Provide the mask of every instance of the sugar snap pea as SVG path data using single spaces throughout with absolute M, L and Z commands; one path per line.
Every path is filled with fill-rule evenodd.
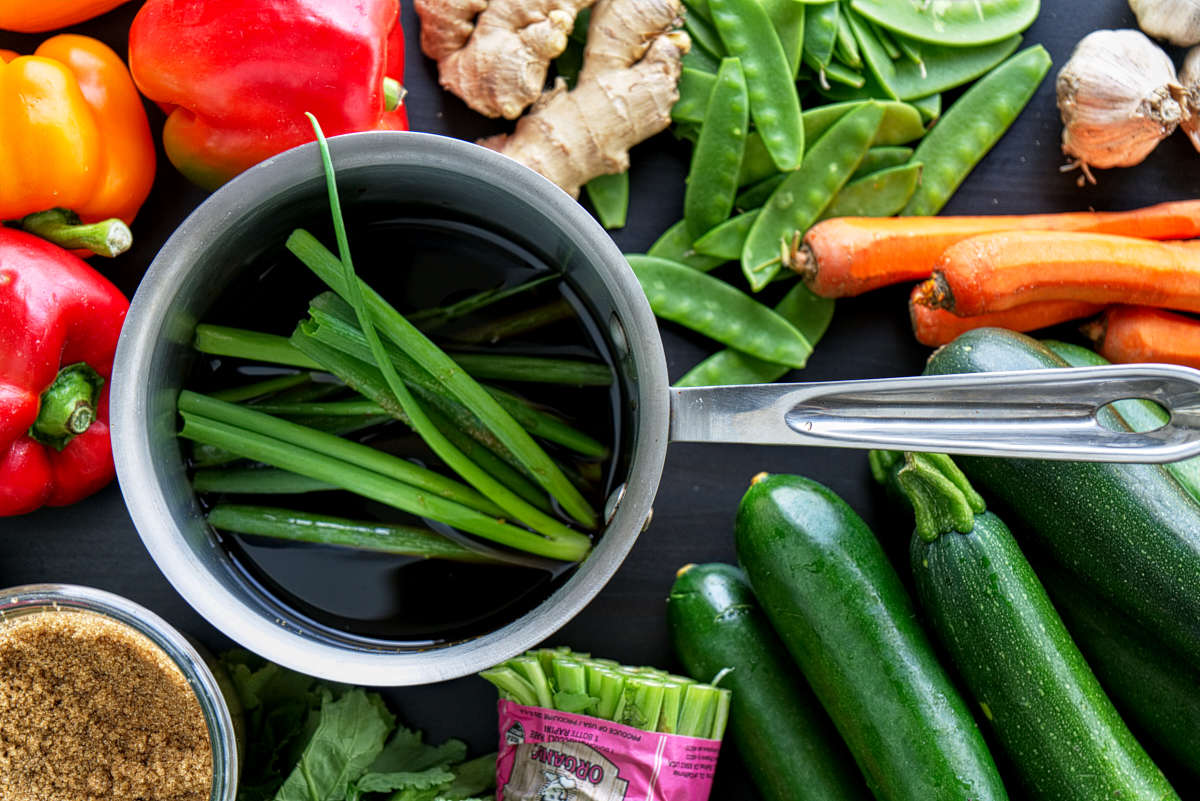
M 793 172 L 775 191 L 752 226 L 741 256 L 742 269 L 754 291 L 758 291 L 770 282 L 782 265 L 782 256 L 794 238 L 800 236 L 814 222 L 855 170 L 867 152 L 883 117 L 883 108 L 873 101 L 845 115 L 818 140 L 799 169 Z
M 783 377 L 791 368 L 786 365 L 761 360 L 731 348 L 727 348 L 712 355 L 698 364 L 674 384 L 678 387 L 709 386 L 740 384 L 769 383 Z M 834 309 L 834 300 L 820 297 L 798 282 L 775 307 L 775 312 L 791 323 L 814 345 L 823 336 L 831 321 Z
M 812 350 L 809 342 L 793 325 L 776 313 L 725 282 L 670 261 L 631 254 L 628 259 L 656 315 L 687 327 L 721 343 L 762 359 L 798 368 L 804 366 Z
M 674 122 L 685 122 L 702 123 L 716 79 L 714 74 L 698 70 L 686 68 L 682 70 L 677 86 L 679 94 L 679 99 L 672 108 L 671 115 Z
M 851 0 L 852 9 L 891 31 L 926 42 L 940 43 L 961 47 L 991 43 L 1023 31 L 1036 19 L 1039 9 L 1039 0 L 974 0 L 970 2 L 913 2 L 909 0 Z
M 759 213 L 759 209 L 754 209 L 730 218 L 716 226 L 696 240 L 694 246 L 698 252 L 725 260 L 739 259 L 747 235 Z
M 831 60 L 837 37 L 838 25 L 839 5 L 837 1 L 805 6 L 805 33 L 802 60 L 818 74 Z
M 648 250 L 646 255 L 678 262 L 698 271 L 706 272 L 722 264 L 724 260 L 697 253 L 693 246 L 693 240 L 683 219 L 666 230 Z
M 806 5 L 794 0 L 762 0 L 782 45 L 794 79 L 797 75 L 801 59 L 805 30 Z
M 625 227 L 630 195 L 628 170 L 622 172 L 598 176 L 587 182 L 584 187 L 597 216 L 604 227 L 609 230 Z
M 919 181 L 923 165 L 917 161 L 877 171 L 846 184 L 837 194 L 822 214 L 822 218 L 845 216 L 867 216 L 882 217 L 891 216 L 901 211 L 914 193 Z
M 708 0 L 715 26 L 729 54 L 740 58 L 746 79 L 751 115 L 776 166 L 781 170 L 795 169 L 800 163 L 804 152 L 804 142 L 800 103 L 786 55 L 765 8 L 758 0 Z
M 938 213 L 967 175 L 1000 138 L 1031 98 L 1051 66 L 1051 58 L 1043 47 L 1036 45 L 1016 54 L 978 81 L 957 100 L 917 147 L 912 158 L 925 164 L 921 185 L 901 213 L 907 215 L 933 215 Z
M 854 174 L 850 178 L 851 182 L 866 175 L 893 167 L 901 165 L 909 161 L 914 151 L 910 148 L 901 146 L 887 146 L 885 147 L 872 147 L 868 152 Z
M 740 60 L 736 58 L 725 58 L 721 63 L 697 144 L 694 148 L 684 196 L 684 217 L 690 234 L 696 238 L 729 217 L 737 191 L 739 173 L 749 126 L 747 87 Z
M 787 173 L 777 173 L 751 185 L 741 192 L 735 200 L 735 207 L 744 211 L 756 210 L 763 205 L 777 186 L 786 178 Z

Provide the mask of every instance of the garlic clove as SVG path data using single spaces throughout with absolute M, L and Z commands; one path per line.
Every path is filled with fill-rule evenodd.
M 1059 110 L 1064 124 L 1062 139 L 1063 150 L 1090 177 L 1089 167 L 1105 168 L 1135 165 L 1143 160 L 1160 141 L 1175 130 L 1184 115 L 1179 100 L 1184 93 L 1177 81 L 1173 65 L 1167 55 L 1141 32 L 1134 30 L 1098 30 L 1080 41 L 1057 77 L 1056 86 Z
M 1183 87 L 1183 94 L 1181 100 L 1184 115 L 1180 126 L 1191 140 L 1196 149 L 1200 151 L 1200 47 L 1194 47 L 1187 53 L 1179 74 L 1179 80 Z
M 1130 6 L 1137 18 L 1139 27 L 1149 35 L 1166 40 L 1173 44 L 1186 47 L 1200 44 L 1200 0 L 1129 0 Z

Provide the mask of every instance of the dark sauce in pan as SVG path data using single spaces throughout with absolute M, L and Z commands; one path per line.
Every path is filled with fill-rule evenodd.
M 420 648 L 478 636 L 507 623 L 545 599 L 570 573 L 517 566 L 465 564 L 295 543 L 217 531 L 215 535 L 241 577 L 312 624 L 343 637 Z M 415 217 L 380 217 L 365 223 L 348 220 L 351 249 L 358 274 L 403 313 L 451 303 L 487 288 L 516 286 L 548 273 L 555 267 L 501 237 L 470 223 Z M 222 295 L 202 321 L 288 335 L 307 316 L 308 301 L 327 288 L 280 244 L 266 249 Z M 576 316 L 478 350 L 583 359 L 613 364 L 605 338 L 568 282 L 553 279 L 457 321 L 445 331 L 468 327 L 566 297 Z M 571 423 L 612 448 L 613 455 L 603 463 L 584 466 L 596 479 L 585 496 L 598 512 L 626 472 L 628 455 L 618 438 L 622 405 L 616 376 L 612 387 L 583 387 L 492 381 L 564 415 Z M 355 519 L 424 525 L 417 517 L 342 490 L 282 496 L 213 494 L 200 497 L 203 506 L 221 502 L 274 506 Z M 198 354 L 186 385 L 202 393 L 246 384 L 265 377 L 262 367 L 238 360 Z M 453 476 L 452 472 L 401 422 L 388 422 L 349 436 Z M 550 443 L 541 443 L 555 460 L 576 464 L 569 452 Z M 309 228 L 330 247 L 334 241 L 329 230 L 318 225 Z

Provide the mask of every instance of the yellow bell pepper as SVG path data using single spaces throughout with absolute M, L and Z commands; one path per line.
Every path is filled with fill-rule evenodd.
M 124 63 L 107 45 L 88 37 L 64 33 L 47 40 L 30 57 L 0 50 L 0 220 L 14 220 L 54 208 L 68 209 L 87 224 L 114 217 L 130 223 L 151 189 L 156 167 L 154 145 L 141 99 Z M 71 243 L 68 247 L 88 246 Z
M 87 20 L 106 12 L 127 1 L 125 0 L 3 0 L 0 4 L 0 30 L 5 30 L 29 33 L 54 30 Z

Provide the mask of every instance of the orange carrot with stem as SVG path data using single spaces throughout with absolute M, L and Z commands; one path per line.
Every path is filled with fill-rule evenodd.
M 1200 368 L 1200 320 L 1183 315 L 1145 306 L 1113 306 L 1101 318 L 1084 326 L 1082 330 L 1096 345 L 1098 352 L 1110 361 L 1118 363 L 1163 362 Z
M 833 218 L 816 224 L 807 231 L 800 246 L 789 254 L 788 264 L 801 275 L 811 290 L 824 297 L 852 296 L 887 285 L 927 278 L 944 250 L 962 239 L 989 232 L 1021 230 L 1048 230 L 1105 233 L 1161 240 L 1200 237 L 1200 200 L 1170 202 L 1123 212 L 1076 212 L 1056 214 L 878 218 L 862 217 Z
M 922 344 L 931 347 L 938 347 L 948 343 L 967 330 L 984 327 L 997 327 L 1022 332 L 1031 331 L 1072 320 L 1091 316 L 1103 310 L 1103 305 L 1071 300 L 1036 302 L 1019 306 L 1003 311 L 967 317 L 960 317 L 946 310 L 929 306 L 921 302 L 915 288 L 909 303 L 910 317 L 915 338 Z
M 1073 300 L 1103 304 L 1126 303 L 1200 312 L 1200 248 L 1193 244 L 1171 243 L 1094 233 L 1023 231 L 986 234 L 967 239 L 947 248 L 935 267 L 933 277 L 919 285 L 917 294 L 923 304 L 948 310 L 962 317 L 995 312 L 1038 301 Z

